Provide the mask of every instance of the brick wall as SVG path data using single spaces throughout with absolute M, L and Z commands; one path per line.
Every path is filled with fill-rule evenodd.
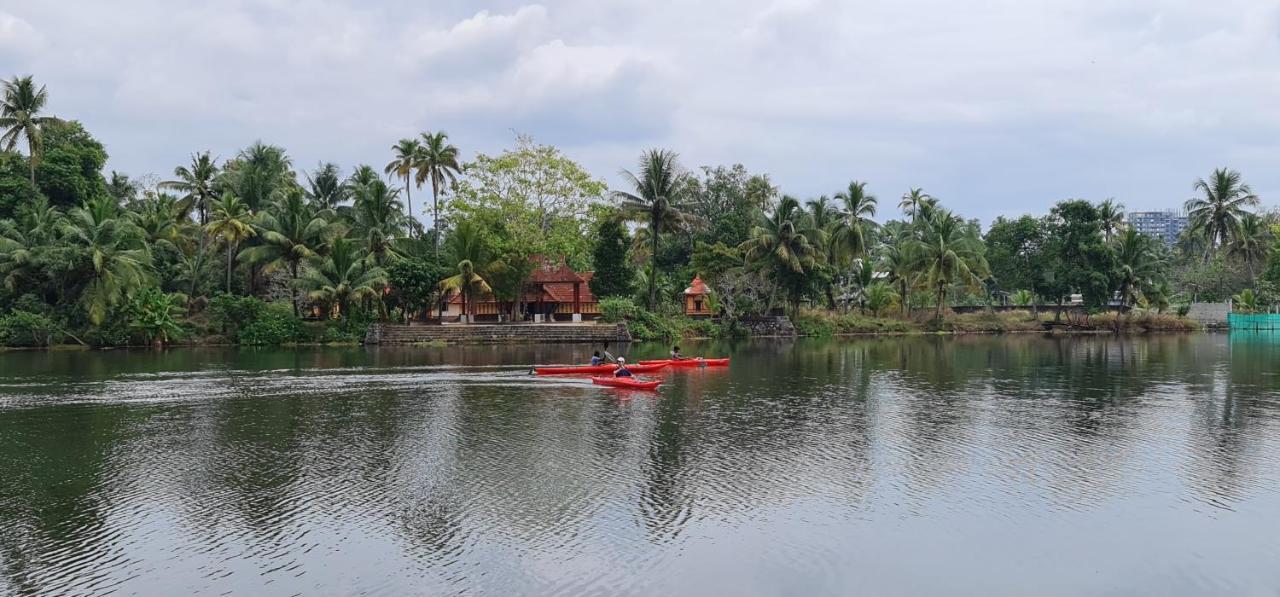
M 613 324 L 586 324 L 539 324 L 413 325 L 374 324 L 370 326 L 365 339 L 365 344 L 375 345 L 441 342 L 453 344 L 560 343 L 585 343 L 630 342 L 631 338 L 625 323 Z

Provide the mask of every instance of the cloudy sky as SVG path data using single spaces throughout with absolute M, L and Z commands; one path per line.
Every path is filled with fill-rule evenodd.
M 460 2 L 281 0 L 186 2 L 170 0 L 0 0 L 0 75 L 33 73 L 50 91 L 52 112 L 80 120 L 109 147 L 111 168 L 135 175 L 164 175 L 193 151 L 207 149 L 224 158 L 257 139 L 287 147 L 296 166 L 309 169 L 319 162 L 386 164 L 393 141 L 421 130 L 445 129 L 467 156 L 509 146 L 515 130 L 560 147 L 610 182 L 647 147 L 674 148 L 688 167 L 741 162 L 800 198 L 835 192 L 853 178 L 866 180 L 888 209 L 909 186 L 920 186 L 969 217 L 1044 211 L 1059 198 L 1116 198 L 1132 209 L 1174 208 L 1189 196 L 1193 180 L 1222 165 L 1240 170 L 1269 206 L 1280 199 L 1280 3 L 1269 0 L 899 0 L 882 2 L 803 0 Z

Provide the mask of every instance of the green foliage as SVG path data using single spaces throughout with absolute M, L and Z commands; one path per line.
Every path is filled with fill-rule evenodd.
M 897 294 L 890 285 L 881 281 L 873 283 L 866 287 L 864 294 L 865 300 L 865 308 L 877 317 L 882 316 L 886 310 L 890 308 L 898 299 Z
M 1021 289 L 1011 294 L 1010 297 L 1012 304 L 1019 306 L 1031 306 L 1035 301 L 1035 297 L 1034 293 L 1026 289 Z
M 0 219 L 11 218 L 17 215 L 19 206 L 28 204 L 34 200 L 36 195 L 35 187 L 30 183 L 26 161 L 17 152 L 6 152 L 0 151 Z
M 291 306 L 287 303 L 273 303 L 267 305 L 259 311 L 254 319 L 241 327 L 237 336 L 239 344 L 255 346 L 276 345 L 290 343 L 305 339 L 306 335 L 301 321 L 293 315 Z
M 131 320 L 129 324 L 130 329 L 141 333 L 147 343 L 155 342 L 163 344 L 183 337 L 183 330 L 179 323 L 180 317 L 184 310 L 182 297 L 175 295 L 169 295 L 157 288 L 146 288 L 133 298 L 130 305 Z
M 59 342 L 61 336 L 60 327 L 48 317 L 41 314 L 23 310 L 15 310 L 9 314 L 0 318 L 0 345 L 14 347 L 45 347 Z
M 37 186 L 54 206 L 69 207 L 81 204 L 101 196 L 106 196 L 106 185 L 101 172 L 107 160 L 107 154 L 102 144 L 97 141 L 77 121 L 59 121 L 43 126 L 44 153 L 36 170 Z
M 211 300 L 206 310 L 211 324 L 229 338 L 237 337 L 241 328 L 256 319 L 266 308 L 266 303 L 258 298 L 249 296 L 242 296 L 220 293 Z
M 425 313 L 432 308 L 439 291 L 438 283 L 445 275 L 446 271 L 432 260 L 420 258 L 405 258 L 392 263 L 387 269 L 387 276 L 393 292 L 393 296 L 408 313 Z
M 1112 275 L 1115 269 L 1114 254 L 1104 241 L 1101 218 L 1096 206 L 1084 200 L 1067 200 L 1055 205 L 1046 221 L 1046 244 L 1043 258 L 1036 260 L 1044 274 L 1036 279 L 1032 289 L 1039 295 L 1049 300 L 1059 300 L 1074 292 L 1080 293 L 1087 308 L 1096 309 L 1105 307 L 1110 298 L 1112 289 Z
M 986 246 L 986 256 L 992 276 L 997 282 L 999 288 L 1007 290 L 1032 288 L 1035 284 L 1039 273 L 1037 261 L 1043 257 L 1042 249 L 1046 241 L 1043 226 L 1041 220 L 1025 215 L 1013 220 L 1000 217 L 993 221 L 984 238 Z
M 1254 290 L 1246 288 L 1232 297 L 1232 305 L 1233 311 L 1241 313 L 1256 313 L 1259 309 L 1259 302 L 1258 297 Z
M 592 293 L 597 297 L 628 296 L 632 293 L 633 272 L 627 261 L 627 255 L 632 242 L 619 216 L 613 214 L 609 214 L 601 219 L 596 231 L 595 245 L 592 252 L 594 268 L 594 274 L 590 284 Z

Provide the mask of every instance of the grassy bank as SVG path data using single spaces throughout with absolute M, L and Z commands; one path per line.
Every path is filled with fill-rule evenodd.
M 1030 311 L 986 312 L 960 314 L 948 313 L 940 321 L 929 314 L 921 314 L 912 319 L 880 318 L 854 314 L 843 314 L 824 311 L 803 311 L 793 322 L 799 336 L 826 337 L 844 335 L 905 334 L 914 333 L 1009 333 L 1045 331 L 1045 323 L 1056 321 L 1051 314 L 1035 314 Z M 1142 312 L 1120 315 L 1108 312 L 1099 314 L 1056 320 L 1064 326 L 1052 329 L 1055 333 L 1106 332 L 1132 333 L 1196 331 L 1202 328 L 1197 322 L 1173 315 Z

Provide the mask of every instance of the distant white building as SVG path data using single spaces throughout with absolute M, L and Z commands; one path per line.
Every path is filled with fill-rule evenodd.
M 1127 214 L 1128 225 L 1143 234 L 1163 240 L 1166 245 L 1173 245 L 1188 224 L 1188 218 L 1185 214 L 1172 210 L 1156 211 L 1132 212 Z

